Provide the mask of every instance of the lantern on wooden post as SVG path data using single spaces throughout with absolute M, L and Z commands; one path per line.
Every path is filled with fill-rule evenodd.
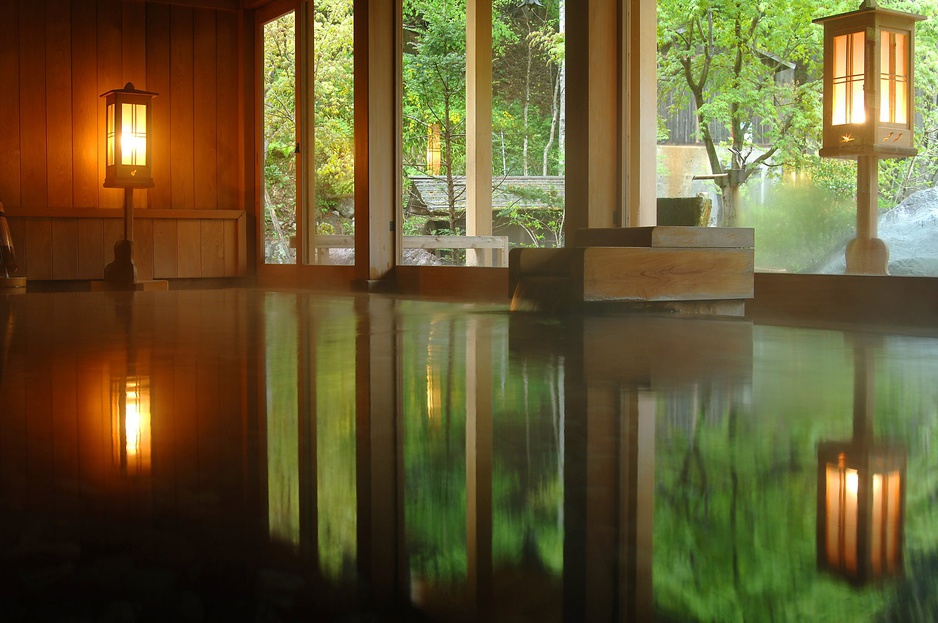
M 880 8 L 875 0 L 864 0 L 858 10 L 813 21 L 824 26 L 823 143 L 819 156 L 857 160 L 857 238 L 847 246 L 847 273 L 887 274 L 888 248 L 877 236 L 878 158 L 902 158 L 916 155 L 917 151 L 913 146 L 913 81 L 914 26 L 923 16 Z
M 104 188 L 124 188 L 124 238 L 115 245 L 115 259 L 105 269 L 105 280 L 111 287 L 132 289 L 136 280 L 136 270 L 133 264 L 133 190 L 137 188 L 149 188 L 154 186 L 152 175 L 152 100 L 158 94 L 150 92 L 137 90 L 129 81 L 123 89 L 112 90 L 103 94 L 106 108 L 105 143 L 106 162 Z

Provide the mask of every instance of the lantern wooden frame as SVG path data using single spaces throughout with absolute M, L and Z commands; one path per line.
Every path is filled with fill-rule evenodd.
M 817 533 L 817 567 L 842 577 L 854 584 L 859 585 L 904 574 L 904 535 L 906 472 L 906 456 L 903 449 L 887 445 L 872 445 L 855 442 L 821 442 L 818 451 Z
M 913 147 L 914 87 L 914 26 L 923 16 L 882 8 L 873 0 L 866 0 L 857 11 L 813 20 L 824 27 L 824 49 L 823 146 L 819 153 L 823 157 L 855 159 L 859 156 L 873 156 L 877 158 L 896 158 L 914 156 L 918 151 Z
M 153 111 L 152 100 L 157 94 L 152 92 L 136 90 L 133 84 L 128 82 L 123 89 L 111 90 L 101 95 L 105 100 L 106 119 L 105 134 L 105 155 L 106 159 L 104 188 L 149 188 L 154 186 L 152 171 L 152 119 Z

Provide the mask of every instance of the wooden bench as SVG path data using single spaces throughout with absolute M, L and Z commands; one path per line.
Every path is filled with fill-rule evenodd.
M 427 250 L 450 249 L 493 249 L 493 266 L 505 266 L 507 262 L 509 245 L 507 236 L 402 236 L 403 246 L 407 249 L 423 249 Z M 334 248 L 354 248 L 354 235 L 316 235 L 314 247 L 327 249 Z
M 509 256 L 509 281 L 513 309 L 563 310 L 596 303 L 614 303 L 623 308 L 719 315 L 741 316 L 744 312 L 744 300 L 753 297 L 753 259 L 754 231 L 747 228 L 724 228 L 656 226 L 635 228 L 588 229 L 577 231 L 573 237 L 573 246 L 560 249 L 513 249 Z

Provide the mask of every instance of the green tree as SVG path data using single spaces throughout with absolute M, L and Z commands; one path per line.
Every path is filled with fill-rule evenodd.
M 793 0 L 789 2 L 743 2 L 739 0 L 662 0 L 658 2 L 659 88 L 663 95 L 674 94 L 679 105 L 691 104 L 696 115 L 701 139 L 705 146 L 711 170 L 722 192 L 721 225 L 731 226 L 736 223 L 739 200 L 739 188 L 759 167 L 788 160 L 795 161 L 812 148 L 819 133 L 821 86 L 817 80 L 821 32 L 811 21 L 819 13 L 828 13 L 810 0 Z M 728 133 L 728 162 L 721 159 L 714 133 L 719 125 Z M 792 80 L 781 79 L 781 73 L 793 63 L 796 69 Z M 836 1 L 833 13 L 846 8 L 845 3 Z M 763 145 L 756 144 L 754 137 L 758 130 Z

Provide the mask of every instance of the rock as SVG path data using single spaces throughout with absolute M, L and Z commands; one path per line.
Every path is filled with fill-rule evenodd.
M 878 224 L 878 237 L 885 242 L 889 250 L 888 270 L 890 275 L 901 276 L 938 276 L 938 187 L 920 191 L 910 196 L 893 209 L 881 215 Z M 828 274 L 842 274 L 845 270 L 845 248 L 841 248 L 828 263 L 822 266 L 818 272 Z

